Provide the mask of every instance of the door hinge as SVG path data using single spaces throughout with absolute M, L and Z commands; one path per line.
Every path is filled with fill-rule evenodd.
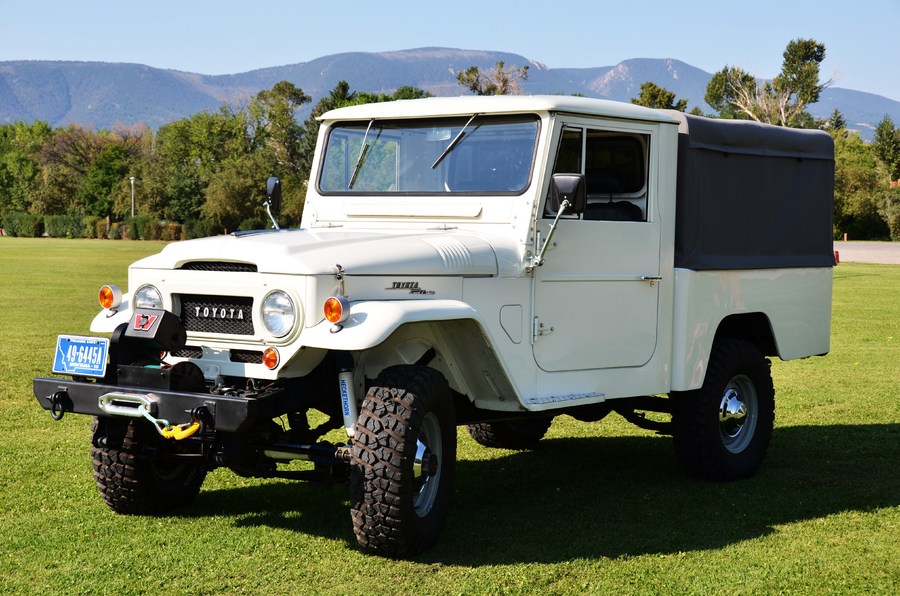
M 553 332 L 554 328 L 552 326 L 548 326 L 541 322 L 538 317 L 534 317 L 533 322 L 533 337 L 539 337 L 537 336 L 547 335 Z

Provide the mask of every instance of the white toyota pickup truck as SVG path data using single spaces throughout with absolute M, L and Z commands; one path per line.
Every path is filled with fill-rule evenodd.
M 599 100 L 556 95 L 436 98 L 352 106 L 323 115 L 300 229 L 281 229 L 276 222 L 281 183 L 270 178 L 267 205 L 274 228 L 171 244 L 128 268 L 128 291 L 104 285 L 91 335 L 61 335 L 51 377 L 34 379 L 36 400 L 57 419 L 69 412 L 94 416 L 91 456 L 100 493 L 114 512 L 150 515 L 188 504 L 197 496 L 207 471 L 223 466 L 243 475 L 349 482 L 352 525 L 363 549 L 392 557 L 411 557 L 436 543 L 450 504 L 459 424 L 484 446 L 517 449 L 535 447 L 559 413 L 594 423 L 613 411 L 640 426 L 672 435 L 676 453 L 687 473 L 710 480 L 744 479 L 760 466 L 773 431 L 774 395 L 768 357 L 790 360 L 829 352 L 832 275 L 833 142 L 827 133 L 712 119 Z

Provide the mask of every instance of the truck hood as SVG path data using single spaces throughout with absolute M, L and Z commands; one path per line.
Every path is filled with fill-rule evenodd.
M 177 269 L 191 261 L 218 261 L 254 263 L 260 273 L 311 275 L 333 273 L 334 264 L 340 264 L 348 275 L 449 275 L 480 276 L 496 275 L 499 270 L 494 246 L 479 235 L 458 230 L 402 233 L 385 233 L 373 231 L 319 230 L 296 229 L 263 231 L 193 240 L 170 244 L 162 252 L 133 263 L 132 268 L 163 269 Z

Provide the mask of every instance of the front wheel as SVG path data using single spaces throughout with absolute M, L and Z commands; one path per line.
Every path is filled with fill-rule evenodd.
M 93 427 L 95 438 L 91 453 L 94 476 L 98 489 L 108 506 L 117 513 L 131 515 L 151 515 L 164 513 L 192 502 L 199 492 L 207 471 L 198 463 L 180 461 L 174 457 L 176 448 L 172 441 L 163 439 L 152 426 L 141 420 L 129 421 L 123 433 L 98 434 L 98 428 L 108 428 L 95 419 Z
M 436 542 L 449 508 L 456 453 L 455 415 L 447 381 L 438 371 L 422 366 L 394 366 L 383 371 L 368 392 L 361 407 L 352 448 L 350 479 L 351 487 L 351 512 L 355 533 L 360 546 L 374 553 L 390 557 L 409 557 L 428 549 Z
M 763 459 L 772 435 L 774 420 L 774 392 L 769 362 L 754 344 L 741 340 L 728 339 L 715 342 L 703 386 L 697 390 L 674 393 L 673 436 L 676 453 L 683 467 L 691 474 L 702 479 L 726 481 L 749 477 L 757 470 Z

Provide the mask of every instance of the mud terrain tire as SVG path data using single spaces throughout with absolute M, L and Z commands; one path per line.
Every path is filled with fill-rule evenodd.
M 450 505 L 456 453 L 455 415 L 448 385 L 442 374 L 428 367 L 400 365 L 385 369 L 369 390 L 362 404 L 353 441 L 350 473 L 351 513 L 356 538 L 361 546 L 372 553 L 394 558 L 411 557 L 427 549 L 437 541 Z
M 761 464 L 772 435 L 775 414 L 774 392 L 769 362 L 754 344 L 743 340 L 726 339 L 717 341 L 713 348 L 703 386 L 697 390 L 674 393 L 673 436 L 676 453 L 684 469 L 693 476 L 703 479 L 721 481 L 737 480 L 751 476 Z
M 109 507 L 117 513 L 129 515 L 152 515 L 161 514 L 191 503 L 198 494 L 207 472 L 199 464 L 170 461 L 142 457 L 146 447 L 152 447 L 157 454 L 173 449 L 173 445 L 164 439 L 146 422 L 137 420 L 129 423 L 121 442 L 108 437 L 96 437 L 91 452 L 93 474 L 100 493 Z M 91 430 L 96 431 L 99 422 L 95 419 Z M 106 446 L 96 446 L 98 442 Z

